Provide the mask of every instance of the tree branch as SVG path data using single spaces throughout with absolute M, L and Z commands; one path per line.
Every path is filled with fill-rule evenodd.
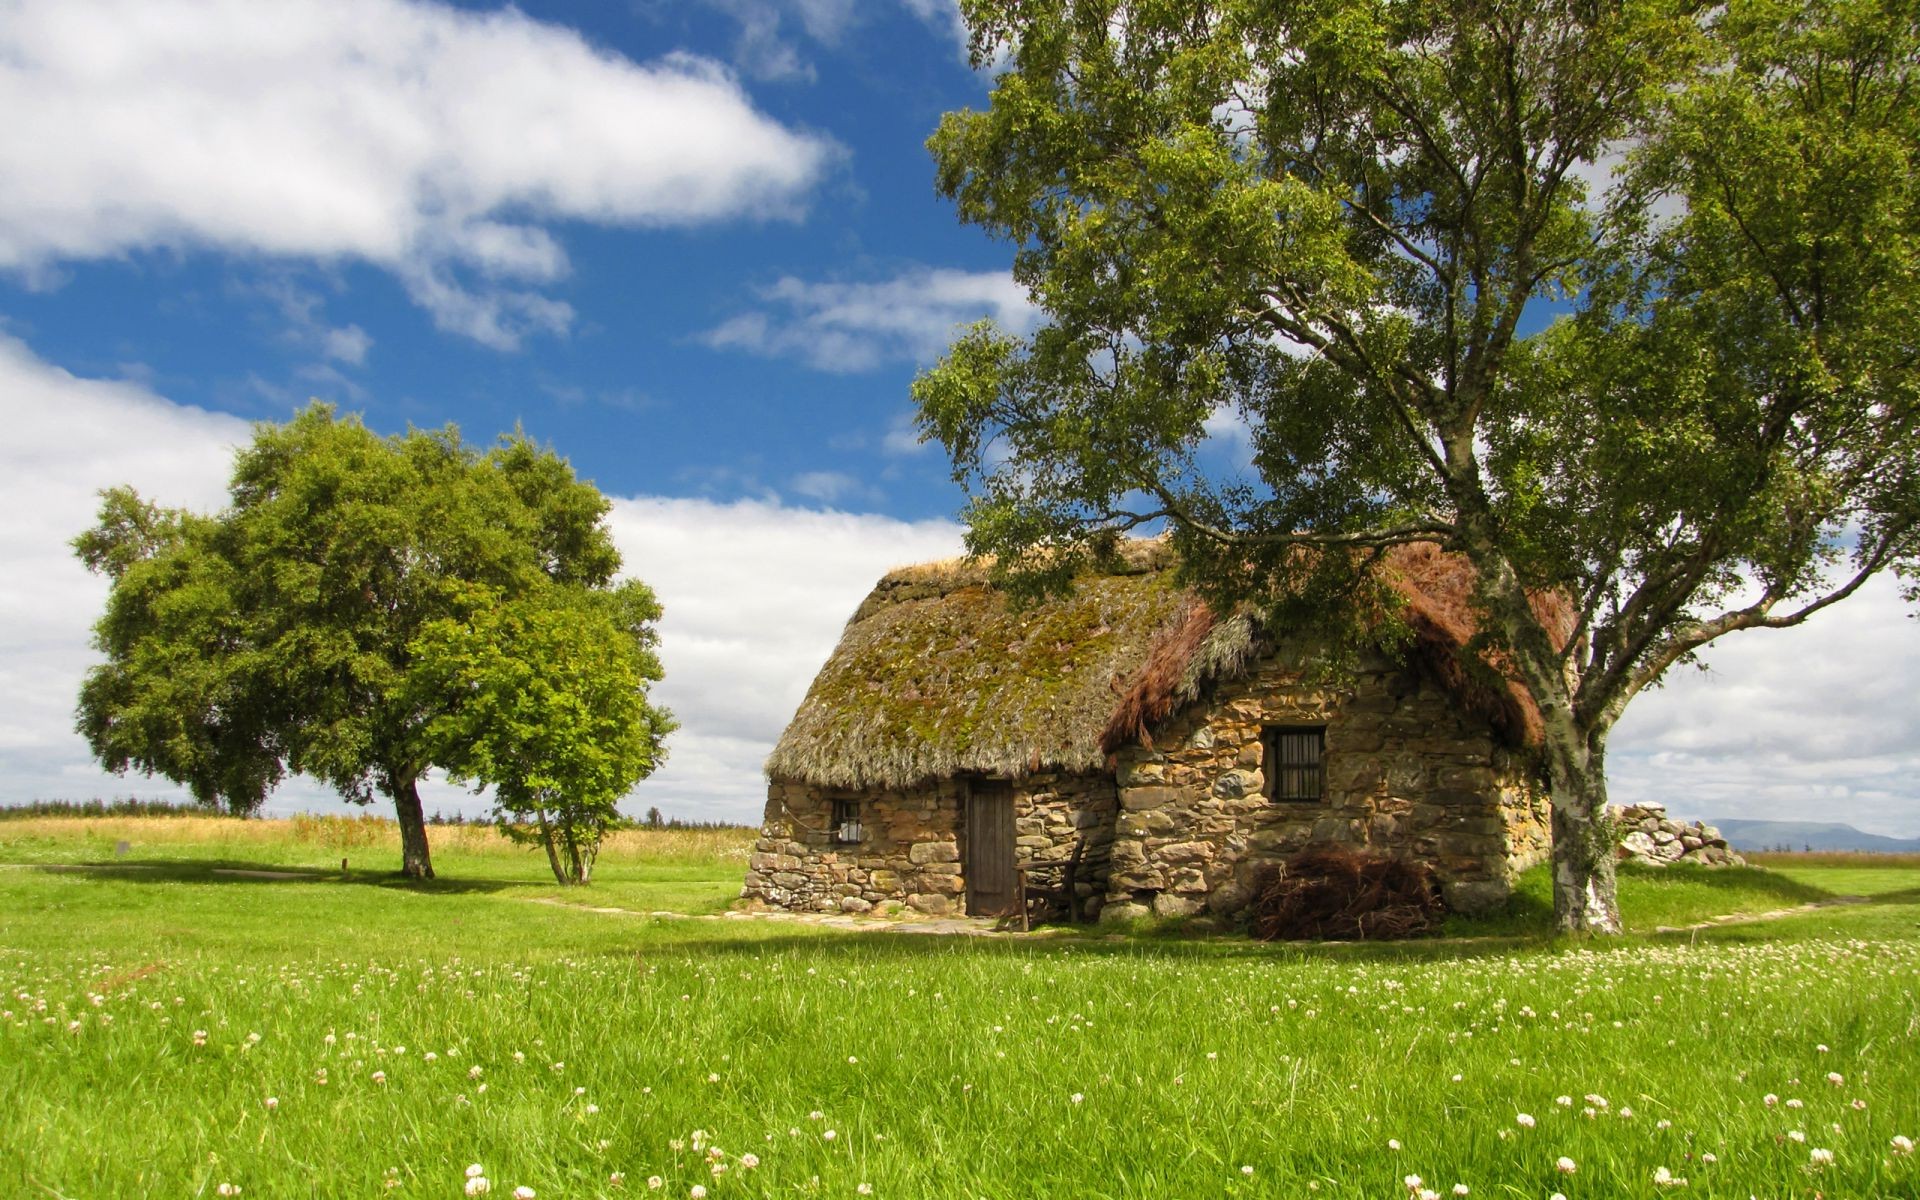
M 1842 586 L 1789 613 L 1775 616 L 1772 611 L 1786 596 L 1773 588 L 1750 606 L 1725 612 L 1709 619 L 1677 625 L 1669 637 L 1657 644 L 1638 668 L 1632 672 L 1618 701 L 1622 704 L 1655 681 L 1677 660 L 1727 633 L 1750 628 L 1786 628 L 1799 625 L 1818 612 L 1851 596 L 1893 559 L 1895 549 L 1911 526 L 1903 526 L 1900 531 L 1887 535 Z

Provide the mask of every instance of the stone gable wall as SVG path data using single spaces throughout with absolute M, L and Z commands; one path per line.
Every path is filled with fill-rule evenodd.
M 1247 905 L 1256 871 L 1312 843 L 1330 842 L 1424 859 L 1436 867 L 1449 905 L 1474 912 L 1505 902 L 1511 874 L 1545 858 L 1549 838 L 1547 805 L 1516 757 L 1498 744 L 1487 725 L 1460 711 L 1452 696 L 1410 670 L 1378 663 L 1338 690 L 1309 683 L 1298 664 L 1276 657 L 1156 731 L 1154 748 L 1132 747 L 1118 757 L 1119 806 L 1104 913 L 1109 918 L 1237 913 Z M 1266 725 L 1325 725 L 1326 800 L 1276 803 L 1264 795 L 1262 732 Z
M 761 835 L 750 856 L 741 897 L 790 911 L 948 915 L 965 910 L 965 881 L 962 873 L 966 780 L 948 778 L 913 788 L 855 792 L 792 781 L 772 781 Z M 1116 801 L 1112 777 L 1040 772 L 1012 782 L 1017 863 L 1069 860 L 1076 842 L 1084 838 L 1079 892 L 1097 905 L 1104 892 L 1105 861 L 1112 839 Z M 864 836 L 857 844 L 836 844 L 829 827 L 835 798 L 856 799 Z

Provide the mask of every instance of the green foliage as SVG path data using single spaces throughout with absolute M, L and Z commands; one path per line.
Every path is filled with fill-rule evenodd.
M 76 552 L 114 585 L 94 638 L 106 661 L 89 671 L 80 694 L 79 727 L 109 770 L 139 769 L 184 783 L 200 801 L 252 812 L 288 771 L 308 772 L 360 804 L 380 793 L 392 798 L 408 840 L 404 858 L 409 873 L 432 874 L 416 785 L 439 749 L 429 726 L 459 699 L 414 686 L 415 639 L 434 622 L 464 620 L 493 598 L 507 603 L 558 588 L 605 592 L 620 560 L 602 523 L 607 501 L 558 457 L 516 432 L 485 453 L 465 445 L 454 427 L 384 438 L 317 402 L 284 425 L 262 424 L 236 456 L 227 509 L 210 516 L 159 509 L 125 488 L 105 492 L 99 524 L 75 540 Z M 608 598 L 609 611 L 630 622 L 647 619 L 626 600 Z
M 493 787 L 502 830 L 541 843 L 562 884 L 586 884 L 604 832 L 621 821 L 616 804 L 634 784 L 652 772 L 664 758 L 664 737 L 676 726 L 666 710 L 648 704 L 646 688 L 663 675 L 654 650 L 660 607 L 650 591 L 635 581 L 607 592 L 555 584 L 506 603 L 480 603 L 462 620 L 443 619 L 429 624 L 414 641 L 410 685 L 424 710 L 446 696 L 458 698 L 428 724 L 436 759 L 454 779 Z
M 930 141 L 940 187 L 966 219 L 1015 244 L 1015 273 L 1050 319 L 1027 339 L 977 325 L 914 385 L 923 433 L 944 443 L 970 496 L 968 542 L 1019 589 L 1060 589 L 1113 531 L 1165 525 L 1199 586 L 1355 635 L 1380 547 L 1429 539 L 1466 556 L 1476 570 L 1485 635 L 1472 652 L 1499 652 L 1541 710 L 1557 808 L 1570 831 L 1602 810 L 1606 737 L 1630 699 L 1711 640 L 1738 629 L 1794 625 L 1884 570 L 1912 574 L 1920 554 L 1920 102 L 1920 12 L 1903 0 L 1576 3 L 1564 0 L 1206 0 L 1120 5 L 1107 0 L 970 0 L 975 60 L 1005 55 L 989 109 L 948 114 Z M 1570 873 L 1560 909 L 1609 867 L 1584 837 L 1556 847 Z M 1577 636 L 1568 641 L 1528 601 L 1555 592 L 1577 611 Z M 1245 462 L 1230 466 L 1218 429 L 1244 428 Z M 1523 335 L 1550 306 L 1562 319 Z

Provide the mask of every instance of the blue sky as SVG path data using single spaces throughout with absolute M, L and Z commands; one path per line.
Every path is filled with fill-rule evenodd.
M 73 564 L 64 542 L 89 521 L 96 489 L 129 481 L 166 503 L 217 506 L 229 454 L 253 421 L 282 419 L 311 396 L 336 401 L 382 431 L 455 422 L 478 441 L 520 424 L 617 499 L 613 523 L 631 569 L 663 594 L 667 700 L 684 720 L 668 766 L 633 798 L 684 815 L 756 820 L 764 794 L 758 767 L 858 599 L 886 567 L 957 551 L 959 494 L 939 452 L 913 439 L 907 385 L 961 323 L 989 315 L 1019 329 L 1034 318 L 1007 272 L 1012 250 L 959 223 L 934 187 L 924 142 L 945 110 L 986 104 L 991 76 L 970 70 L 952 0 L 637 0 L 630 4 L 455 5 L 406 0 L 24 0 L 0 21 L 0 395 L 10 437 L 0 461 L 0 802 L 169 792 L 163 782 L 103 776 L 71 729 L 72 700 L 104 588 Z M 1877 588 L 1793 634 L 1750 636 L 1636 705 L 1614 742 L 1615 796 L 1655 796 L 1692 815 L 1837 818 L 1887 833 L 1920 833 L 1920 721 L 1903 683 L 1920 671 L 1920 638 L 1890 588 Z M 333 805 L 322 789 L 296 781 L 272 802 L 275 810 Z M 443 787 L 434 801 L 479 812 L 484 803 Z

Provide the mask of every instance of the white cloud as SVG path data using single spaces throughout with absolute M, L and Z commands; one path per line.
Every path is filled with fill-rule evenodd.
M 665 769 L 641 785 L 629 807 L 696 816 L 756 820 L 764 797 L 760 765 L 860 599 L 887 567 L 956 552 L 959 532 L 953 524 L 792 508 L 773 500 L 732 502 L 644 497 L 617 500 L 610 521 L 630 572 L 654 586 L 666 607 L 662 651 L 668 674 L 659 694 L 684 720 Z M 93 657 L 86 640 L 106 588 L 73 558 L 66 542 L 92 522 L 99 488 L 130 482 L 163 503 L 211 509 L 221 503 L 232 448 L 250 435 L 245 421 L 167 402 L 139 383 L 78 378 L 42 361 L 18 341 L 0 335 L 0 418 L 10 433 L 0 450 L 0 685 L 0 803 L 46 798 L 177 794 L 164 785 L 100 773 L 71 725 L 78 680 Z M 1892 835 L 1920 835 L 1920 711 L 1911 701 L 1911 680 L 1920 677 L 1920 629 L 1885 580 L 1797 630 L 1736 635 L 1710 651 L 1711 674 L 1680 672 L 1666 688 L 1637 699 L 1613 740 L 1610 764 L 1615 799 L 1661 798 L 1678 812 L 1701 816 L 1833 820 Z M 317 785 L 294 782 L 275 797 L 273 811 L 335 805 Z M 485 804 L 441 786 L 428 804 L 479 812 Z
M 683 54 L 640 65 L 590 45 L 578 34 L 507 9 L 482 15 L 420 0 L 26 0 L 0 20 L 0 113 L 0 267 L 27 279 L 48 277 L 59 263 L 154 250 L 210 250 L 280 259 L 368 261 L 393 271 L 444 328 L 505 348 L 531 333 L 565 329 L 572 310 L 537 291 L 567 274 L 566 252 L 546 225 L 566 219 L 643 228 L 793 216 L 839 150 L 826 139 L 786 128 L 759 112 L 723 67 Z
M 363 365 L 374 339 L 356 323 L 344 327 L 327 329 L 322 336 L 322 349 L 325 356 L 353 365 Z
M 668 812 L 695 812 L 758 821 L 766 797 L 761 765 L 866 591 L 890 567 L 958 553 L 959 529 L 948 521 L 902 522 L 888 517 L 795 509 L 758 500 L 723 504 L 691 499 L 637 498 L 616 501 L 611 523 L 629 572 L 653 586 L 664 606 L 661 653 L 668 674 L 658 694 L 686 725 L 673 739 L 667 766 L 640 787 L 632 807 L 657 803 Z
M 738 315 L 701 336 L 706 344 L 717 349 L 737 349 L 764 356 L 796 358 L 817 370 L 849 373 L 871 370 L 891 361 L 930 362 L 948 346 L 957 328 L 987 315 L 1014 332 L 1029 332 L 1039 318 L 1024 289 L 1004 273 L 963 271 L 916 266 L 886 280 L 859 282 L 808 282 L 789 275 L 756 293 L 763 307 Z
M 921 433 L 912 414 L 902 414 L 895 417 L 881 441 L 882 449 L 889 454 L 902 457 L 917 456 L 929 452 L 936 443 L 922 440 Z
M 826 471 L 807 471 L 794 476 L 789 485 L 790 490 L 799 495 L 824 504 L 835 505 L 846 499 L 871 496 L 874 492 L 869 484 L 846 472 Z
M 255 283 L 236 284 L 234 290 L 243 296 L 263 298 L 277 308 L 286 324 L 281 336 L 287 341 L 319 354 L 324 358 L 356 366 L 363 365 L 375 339 L 357 324 L 338 327 L 330 325 L 324 318 L 325 299 L 322 294 L 295 281 L 288 273 L 274 273 Z
M 1203 423 L 1202 429 L 1207 440 L 1204 445 L 1239 469 L 1251 469 L 1253 460 L 1253 429 L 1243 413 L 1231 405 L 1223 404 L 1214 409 Z

